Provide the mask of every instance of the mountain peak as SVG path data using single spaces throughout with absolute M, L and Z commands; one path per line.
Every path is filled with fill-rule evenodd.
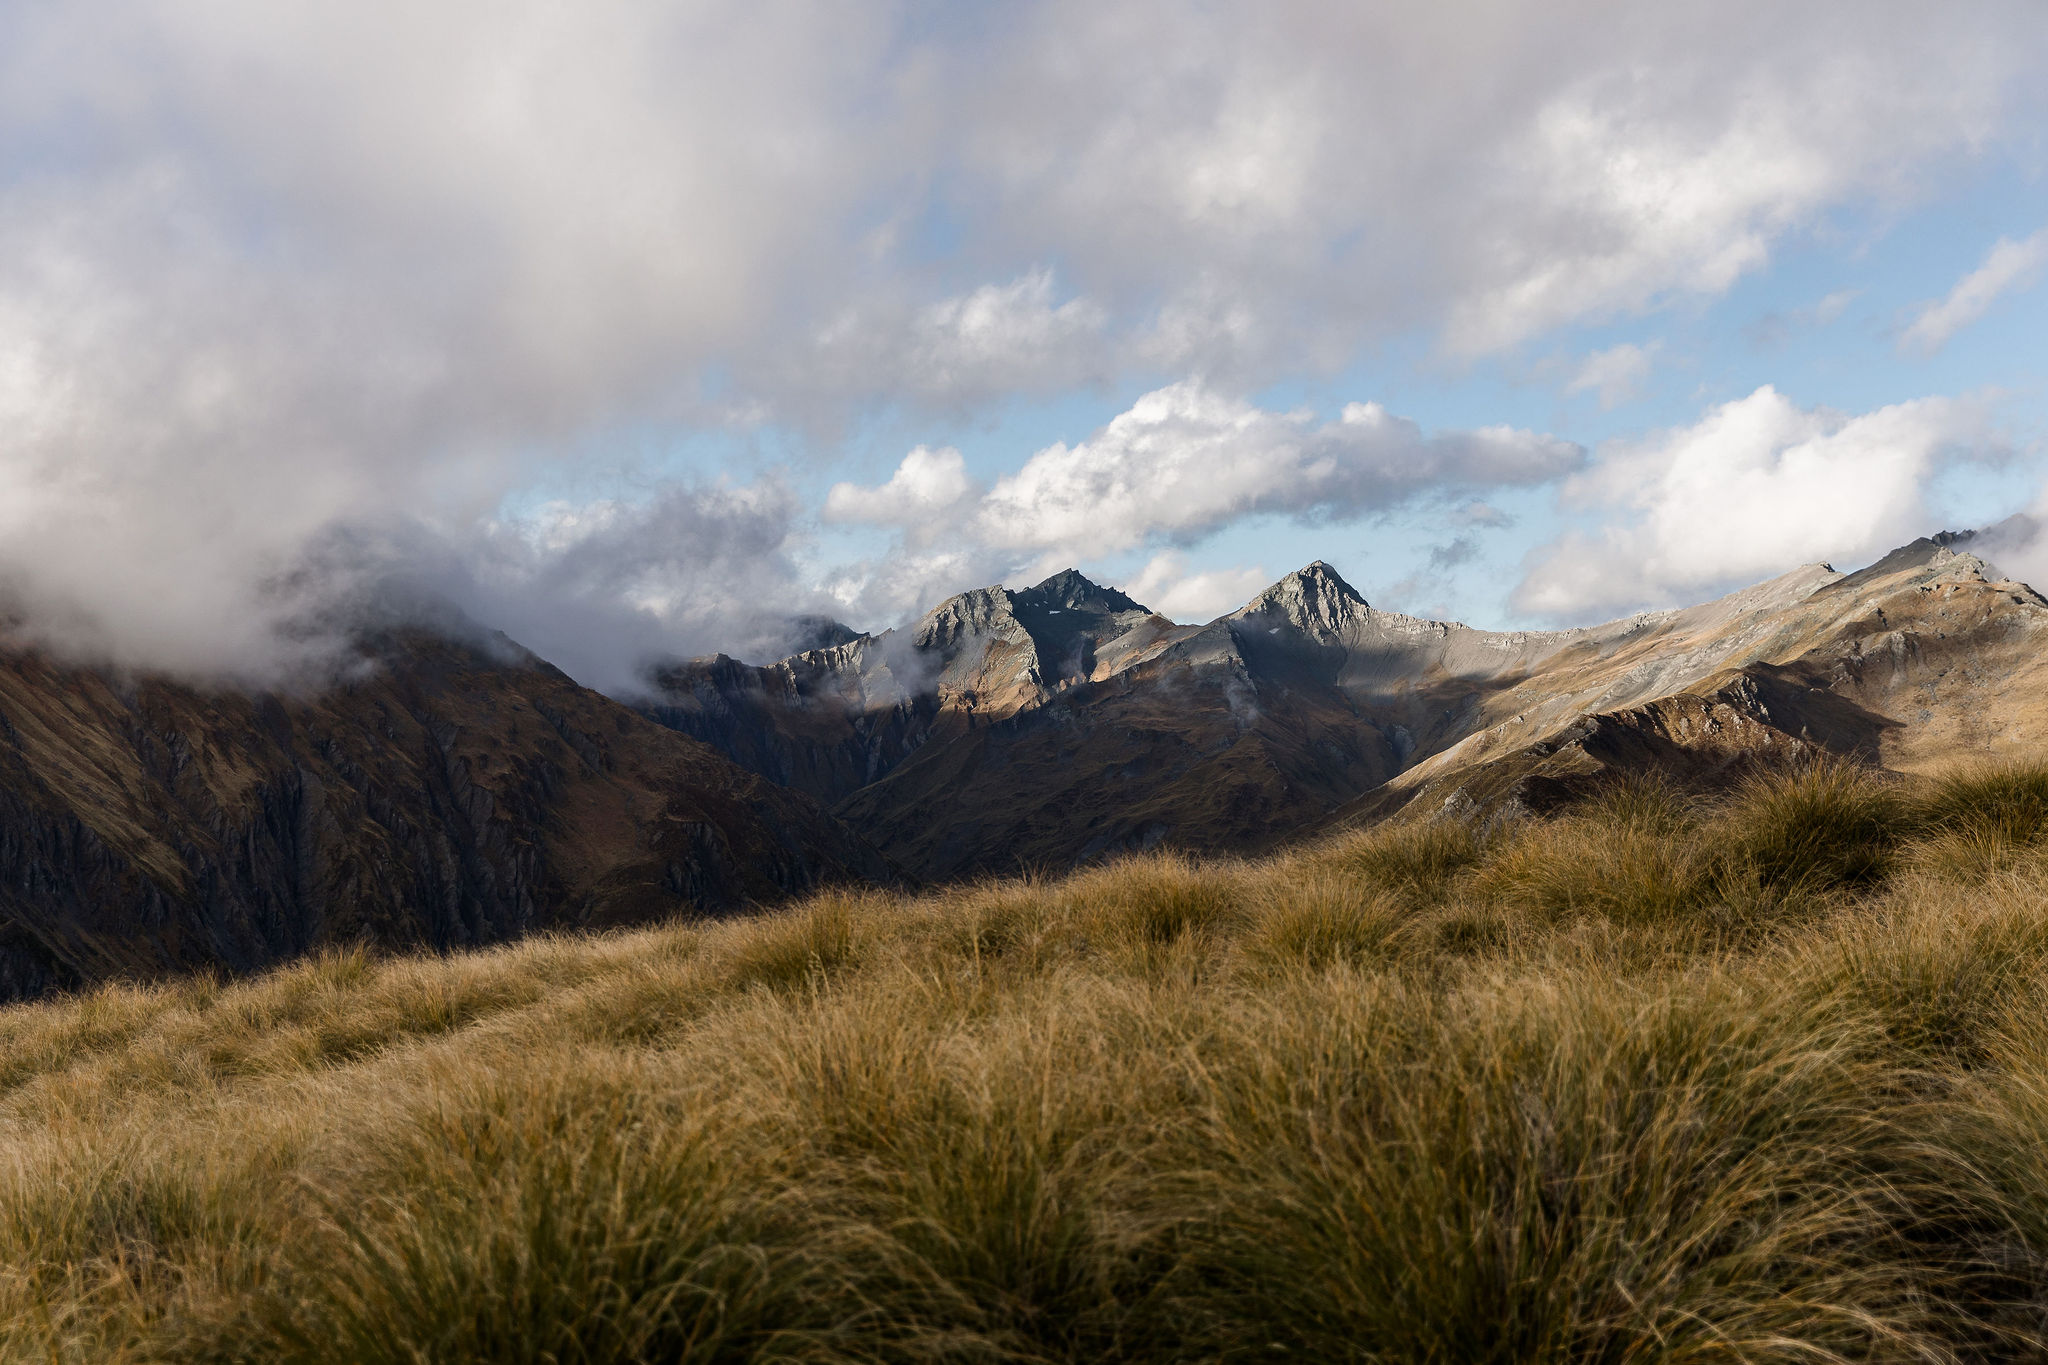
M 1120 591 L 1097 584 L 1074 568 L 1068 568 L 1017 594 L 1017 598 L 1026 604 L 1059 610 L 1093 608 L 1109 612 L 1145 611 L 1146 609 Z
M 983 587 L 955 595 L 932 609 L 913 627 L 912 642 L 916 649 L 950 650 L 969 637 L 982 636 L 1021 641 L 1028 638 L 1014 616 L 1012 595 L 1000 587 Z
M 1364 617 L 1369 608 L 1364 598 L 1328 563 L 1317 560 L 1274 583 L 1234 615 L 1240 617 L 1278 613 L 1301 630 L 1320 638 L 1338 634 L 1349 624 Z

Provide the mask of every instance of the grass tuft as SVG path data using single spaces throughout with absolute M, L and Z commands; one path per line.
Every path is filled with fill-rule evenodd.
M 1755 778 L 1745 783 L 1719 817 L 1714 832 L 1733 874 L 1752 876 L 1757 884 L 1771 890 L 1819 892 L 1862 889 L 1882 880 L 1892 869 L 1901 841 L 1913 822 L 1911 809 L 1903 792 L 1887 778 L 1847 762 L 1823 761 L 1803 765 L 1786 774 Z
M 1646 782 L 1614 784 L 1567 812 L 1482 833 L 1455 819 L 1365 831 L 1248 864 L 1150 855 L 1075 874 L 902 896 L 829 892 L 783 913 L 409 960 L 330 954 L 253 979 L 107 988 L 0 1012 L 0 1362 L 842 1361 L 1533 1360 L 2036 1361 L 2048 1344 L 2048 766 L 1976 769 L 1917 784 L 1824 765 L 1762 778 L 1715 802 Z

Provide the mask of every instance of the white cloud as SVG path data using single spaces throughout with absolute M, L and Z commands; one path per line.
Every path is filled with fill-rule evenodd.
M 1577 467 L 1583 451 L 1558 438 L 1502 427 L 1430 434 L 1374 403 L 1348 403 L 1337 420 L 1319 424 L 1307 412 L 1275 413 L 1221 394 L 1194 380 L 1146 393 L 1087 442 L 1055 445 L 1033 455 L 1017 472 L 999 479 L 983 500 L 976 522 L 977 537 L 990 545 L 1072 555 L 1114 553 L 1159 538 L 1194 540 L 1240 518 L 1262 513 L 1343 517 L 1389 511 L 1418 497 L 1472 488 L 1545 482 Z
M 1471 492 L 1543 484 L 1565 477 L 1584 463 L 1584 449 L 1557 437 L 1505 427 L 1431 433 L 1375 403 L 1349 403 L 1329 422 L 1305 411 L 1275 412 L 1190 379 L 1143 395 L 1084 442 L 1048 446 L 986 484 L 973 478 L 958 450 L 914 447 L 885 482 L 870 487 L 844 482 L 832 486 L 821 510 L 825 522 L 868 524 L 898 533 L 891 552 L 833 572 L 829 589 L 841 610 L 862 624 L 886 623 L 923 610 L 952 592 L 999 581 L 1024 582 L 1066 566 L 1160 545 L 1125 590 L 1175 620 L 1205 620 L 1234 608 L 1267 584 L 1263 567 L 1198 570 L 1180 549 L 1251 517 L 1277 514 L 1310 524 L 1386 514 L 1437 502 L 1452 524 L 1498 528 L 1512 520 Z
M 397 527 L 372 540 L 344 541 L 329 548 L 330 562 L 384 593 L 450 602 L 475 619 L 507 633 L 589 686 L 627 694 L 637 689 L 649 660 L 723 652 L 756 661 L 783 657 L 792 647 L 794 614 L 831 611 L 835 603 L 808 585 L 799 564 L 801 507 L 793 492 L 776 481 L 740 486 L 670 486 L 646 500 L 549 504 L 522 518 L 492 518 L 473 528 Z
M 1003 284 L 992 283 L 912 310 L 898 300 L 871 300 L 844 313 L 820 332 L 812 347 L 794 352 L 778 384 L 857 403 L 882 390 L 938 408 L 969 407 L 1000 396 L 1055 391 L 1097 381 L 1116 369 L 1106 311 L 1085 297 L 1058 298 L 1054 272 L 1041 266 Z
M 1155 554 L 1123 588 L 1127 595 L 1161 615 L 1180 622 L 1201 623 L 1229 613 L 1259 593 L 1274 580 L 1262 566 L 1239 566 L 1207 570 L 1192 570 L 1184 553 L 1166 550 Z
M 971 479 L 957 451 L 914 449 L 884 485 L 839 484 L 828 494 L 825 517 L 893 528 L 902 536 L 896 553 L 847 573 L 836 590 L 848 608 L 867 620 L 930 604 L 931 596 L 1010 577 L 1025 577 L 1150 546 L 1189 545 L 1248 517 L 1277 514 L 1309 522 L 1384 514 L 1482 489 L 1547 483 L 1580 467 L 1584 450 L 1556 437 L 1504 427 L 1430 433 L 1374 403 L 1350 403 L 1330 422 L 1307 412 L 1273 412 L 1190 379 L 1146 394 L 1083 443 L 1047 446 L 985 488 Z M 1257 569 L 1189 574 L 1183 557 L 1169 550 L 1154 557 L 1137 580 L 1179 612 L 1193 613 L 1238 594 Z M 1481 524 L 1500 519 L 1486 504 L 1471 500 L 1451 516 Z
M 1795 332 L 1827 328 L 1837 321 L 1862 292 L 1858 289 L 1847 288 L 1828 293 L 1810 306 L 1788 310 L 1772 310 L 1758 319 L 1746 330 L 1753 343 L 1764 346 L 1774 346 L 1782 343 Z
M 1861 291 L 1853 288 L 1834 291 L 1820 299 L 1805 315 L 1815 327 L 1824 327 L 1832 325 L 1860 295 Z
M 846 481 L 834 485 L 829 491 L 823 511 L 825 521 L 913 527 L 927 523 L 931 518 L 945 516 L 977 490 L 959 451 L 950 447 L 936 450 L 920 445 L 907 454 L 887 484 L 867 489 Z
M 1076 382 L 1069 362 L 1078 354 L 1094 349 L 1092 343 L 1108 322 L 1103 310 L 1085 297 L 1054 303 L 1054 278 L 1050 269 L 1038 269 L 1006 285 L 984 285 L 965 296 L 944 300 L 925 309 L 917 318 L 914 361 L 918 382 L 936 392 L 968 391 L 999 392 L 1030 385 L 1039 371 L 1051 368 L 1064 383 Z
M 1953 453 L 1989 453 L 1998 447 L 1980 403 L 1929 397 L 1851 417 L 1823 409 L 1801 409 L 1769 386 L 1712 410 L 1695 425 L 1603 449 L 1594 467 L 1565 486 L 1565 502 L 1609 521 L 1600 531 L 1570 533 L 1537 554 L 1514 599 L 1520 609 L 1555 619 L 1575 620 L 1642 607 L 1697 601 L 1728 587 L 1772 576 L 1803 562 L 1867 556 L 1922 534 L 1927 480 L 1942 459 Z
M 258 668 L 276 649 L 277 626 L 306 605 L 277 590 L 340 532 L 411 546 L 394 528 L 424 523 L 479 554 L 503 499 L 588 458 L 620 460 L 618 433 L 686 434 L 733 419 L 826 432 L 871 413 L 980 410 L 1016 396 L 1198 372 L 1231 393 L 1342 366 L 1373 343 L 1418 336 L 1460 354 L 1518 346 L 1554 328 L 1720 291 L 1834 206 L 1912 193 L 1922 172 L 2032 136 L 2048 16 L 2035 0 L 1934 4 L 1785 6 L 1753 0 L 1363 7 L 1308 1 L 1191 7 L 1176 0 L 1040 0 L 934 23 L 930 7 L 803 0 L 496 0 L 108 1 L 87 5 L 0 5 L 0 581 L 56 638 L 137 663 Z M 1486 430 L 1428 437 L 1369 405 L 1322 425 L 1176 385 L 1080 446 L 1046 451 L 962 508 L 974 555 L 1068 554 L 1100 532 L 1122 546 L 1191 540 L 1245 512 L 1353 516 L 1443 488 L 1554 475 L 1569 449 L 1523 433 Z M 767 535 L 705 555 L 700 582 L 736 577 L 748 545 L 779 592 L 781 542 Z M 652 537 L 624 539 L 671 577 L 688 568 Z M 595 576 L 637 612 L 632 576 Z
M 1927 304 L 1900 336 L 1899 349 L 1929 355 L 1939 350 L 1958 331 L 1980 319 L 2000 296 L 2032 287 L 2048 260 L 2048 228 L 2017 242 L 2003 237 L 1993 246 L 1977 269 L 1961 278 L 1944 299 Z
M 1474 499 L 1453 510 L 1450 517 L 1454 524 L 1477 527 L 1500 528 L 1514 525 L 1514 518 L 1507 513 L 1479 499 Z
M 1646 346 L 1624 343 L 1589 354 L 1565 389 L 1568 394 L 1595 392 L 1603 409 L 1610 409 L 1637 396 L 1650 371 L 1655 353 L 1660 349 L 1659 343 L 1653 342 Z

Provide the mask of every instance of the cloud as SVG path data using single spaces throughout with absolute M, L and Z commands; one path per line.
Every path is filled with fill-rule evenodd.
M 849 482 L 836 483 L 829 491 L 822 514 L 826 522 L 874 524 L 910 528 L 928 524 L 931 518 L 945 516 L 978 490 L 957 448 L 935 450 L 920 445 L 906 455 L 887 484 L 869 489 Z
M 1429 567 L 1438 570 L 1456 567 L 1472 561 L 1478 556 L 1477 542 L 1471 536 L 1460 536 L 1447 543 L 1432 547 L 1428 560 Z
M 1654 355 L 1661 347 L 1653 342 L 1646 346 L 1625 343 L 1590 354 L 1565 389 L 1568 394 L 1595 392 L 1603 409 L 1610 409 L 1637 396 L 1651 368 Z
M 1915 170 L 1946 153 L 1987 148 L 2032 94 L 2024 82 L 2048 30 L 2041 13 L 2008 3 L 1962 17 L 1936 6 L 1892 4 L 1874 27 L 1849 6 L 1671 5 L 1651 16 L 1619 4 L 1459 5 L 1386 13 L 1306 2 L 1246 9 L 1068 2 L 1028 7 L 994 39 L 961 139 L 1011 210 L 1002 227 L 1017 239 L 1068 242 L 1061 265 L 1115 313 L 1136 287 L 1167 299 L 1162 315 L 1234 319 L 1233 327 L 1190 329 L 1192 338 L 1237 334 L 1253 351 L 1280 346 L 1290 355 L 1342 353 L 1344 336 L 1423 326 L 1456 355 L 1508 349 L 1565 323 L 1648 310 L 1678 297 L 1717 295 L 1835 203 L 1904 192 Z M 1149 55 L 1144 73 L 1132 73 L 1126 54 L 1141 44 Z M 1224 375 L 1221 366 L 1183 356 L 1181 364 Z M 1182 288 L 1200 291 L 1199 306 L 1181 306 Z
M 824 504 L 827 521 L 867 523 L 900 533 L 893 551 L 837 575 L 832 591 L 844 610 L 863 620 L 888 619 L 929 605 L 939 595 L 994 581 L 1028 576 L 1157 546 L 1131 593 L 1176 617 L 1240 604 L 1259 568 L 1193 573 L 1177 550 L 1254 516 L 1282 516 L 1308 523 L 1390 514 L 1425 503 L 1463 500 L 1449 515 L 1463 525 L 1504 525 L 1504 515 L 1468 494 L 1484 489 L 1538 485 L 1563 477 L 1583 463 L 1584 449 L 1560 438 L 1506 427 L 1430 432 L 1374 403 L 1350 403 L 1328 422 L 1306 411 L 1275 412 L 1192 379 L 1146 393 L 1083 443 L 1049 445 L 986 485 L 972 480 L 958 451 L 914 448 L 885 483 L 876 486 L 836 485 Z
M 1479 559 L 1480 549 L 1477 539 L 1471 535 L 1460 535 L 1448 542 L 1431 547 L 1425 564 L 1387 585 L 1374 599 L 1410 614 L 1441 620 L 1451 614 L 1448 603 L 1453 594 L 1451 571 Z
M 646 568 L 564 577 L 505 538 L 499 508 L 601 461 L 739 423 L 813 439 L 872 415 L 981 412 L 1017 397 L 1200 373 L 1213 388 L 1174 386 L 1079 447 L 1057 447 L 964 502 L 966 549 L 911 544 L 922 574 L 1083 546 L 1091 510 L 1116 544 L 1185 544 L 1249 510 L 1299 517 L 1354 515 L 1452 487 L 1549 478 L 1573 458 L 1561 443 L 1493 429 L 1425 436 L 1369 404 L 1322 424 L 1216 397 L 1344 366 L 1372 345 L 1411 338 L 1462 356 L 1521 346 L 1553 329 L 1719 292 L 1833 207 L 1911 194 L 1922 169 L 1994 153 L 2036 126 L 2048 17 L 2033 0 L 1886 7 L 1690 1 L 1647 10 L 1615 0 L 1366 9 L 1306 1 L 1192 8 L 1169 0 L 1045 0 L 948 19 L 929 6 L 792 0 L 209 3 L 109 0 L 100 5 L 0 5 L 0 584 L 46 640 L 139 665 L 257 673 L 297 657 L 303 619 L 362 584 L 308 577 L 342 543 L 422 556 L 424 578 L 522 585 L 573 618 L 621 622 L 623 655 L 646 619 L 697 629 L 642 591 L 656 578 L 716 598 L 732 580 L 803 603 L 775 533 L 723 541 L 708 521 L 674 544 L 612 528 Z M 528 618 L 521 630 L 575 637 L 580 621 Z M 852 565 L 830 583 L 881 582 L 894 568 Z M 685 483 L 648 505 L 698 506 L 704 487 Z
M 1980 402 L 1929 397 L 1854 416 L 1799 407 L 1769 386 L 1714 409 L 1692 426 L 1602 448 L 1594 467 L 1565 486 L 1565 502 L 1610 522 L 1599 530 L 1571 532 L 1537 553 L 1513 600 L 1519 610 L 1570 622 L 1637 608 L 1701 600 L 1714 592 L 1781 573 L 1802 562 L 1865 557 L 1923 534 L 1926 485 L 1941 460 L 1954 454 L 1993 454 L 2000 448 Z
M 1515 524 L 1515 519 L 1509 514 L 1479 499 L 1472 499 L 1452 511 L 1451 517 L 1454 522 L 1461 525 L 1492 528 L 1505 528 Z
M 1413 422 L 1372 403 L 1348 403 L 1336 420 L 1319 424 L 1306 412 L 1275 413 L 1221 394 L 1194 380 L 1146 393 L 1087 442 L 1049 446 L 994 484 L 975 518 L 978 538 L 992 546 L 1057 554 L 1114 553 L 1159 537 L 1188 543 L 1241 518 L 1271 512 L 1300 518 L 1347 517 L 1390 511 L 1417 498 L 1479 488 L 1543 483 L 1576 468 L 1584 453 L 1576 444 L 1506 426 L 1426 434 Z
M 896 300 L 869 300 L 828 323 L 809 348 L 793 351 L 790 370 L 775 381 L 784 391 L 800 386 L 854 405 L 881 391 L 940 410 L 967 409 L 994 398 L 1055 391 L 1096 382 L 1116 371 L 1107 312 L 1085 297 L 1058 298 L 1054 272 L 1040 266 L 1006 283 L 993 283 L 913 309 Z
M 1831 292 L 1808 307 L 1785 311 L 1772 311 L 1757 319 L 1747 330 L 1750 341 L 1759 346 L 1774 346 L 1782 344 L 1793 332 L 1830 327 L 1861 294 L 1862 290 L 1850 288 Z
M 329 562 L 356 565 L 352 577 L 372 584 L 380 598 L 450 604 L 472 619 L 502 630 L 587 685 L 622 694 L 636 691 L 649 661 L 722 652 L 756 661 L 782 657 L 799 643 L 801 613 L 829 614 L 835 603 L 808 582 L 798 560 L 804 547 L 802 504 L 788 487 L 772 480 L 749 485 L 669 486 L 648 500 L 549 504 L 518 518 L 494 518 L 459 532 L 416 524 L 342 540 Z
M 1127 595 L 1167 618 L 1183 623 L 1203 623 L 1228 613 L 1258 594 L 1274 580 L 1262 566 L 1239 566 L 1209 570 L 1191 570 L 1185 554 L 1167 549 L 1154 555 L 1123 588 Z
M 1977 269 L 1961 278 L 1944 299 L 1927 304 L 1899 337 L 1899 350 L 1929 355 L 1941 349 L 1956 332 L 1979 320 L 2000 296 L 2032 287 L 2048 259 L 2048 228 L 2019 241 L 2000 237 Z

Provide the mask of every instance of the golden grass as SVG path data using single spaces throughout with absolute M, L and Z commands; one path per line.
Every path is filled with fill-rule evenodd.
M 838 891 L 760 919 L 525 943 L 445 960 L 333 954 L 253 979 L 121 987 L 0 1011 L 0 1361 L 1915 1360 L 2040 1359 L 2048 1316 L 2048 769 L 2003 767 L 1909 787 L 1840 768 L 1793 772 L 1708 804 L 1647 783 L 1620 786 L 1564 816 L 1481 834 L 1456 823 L 1377 829 L 1250 864 L 1151 856 L 1058 879 L 984 884 L 915 898 Z

